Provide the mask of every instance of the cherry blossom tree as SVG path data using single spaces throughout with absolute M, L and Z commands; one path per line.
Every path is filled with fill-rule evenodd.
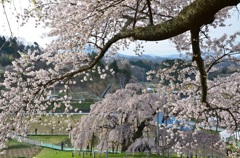
M 128 84 L 125 89 L 118 90 L 113 94 L 107 95 L 105 99 L 92 105 L 90 114 L 81 119 L 78 125 L 71 131 L 72 142 L 75 146 L 84 147 L 91 143 L 92 134 L 93 135 L 97 136 L 99 141 L 98 144 L 99 149 L 104 150 L 111 148 L 117 150 L 127 150 L 128 146 L 138 138 L 141 138 L 144 134 L 144 130 L 153 119 L 158 109 L 163 107 L 163 105 L 166 100 L 164 96 L 160 97 L 156 94 L 148 93 L 141 94 L 144 87 L 140 85 L 136 84 Z
M 77 82 L 73 79 L 79 75 L 83 76 L 80 82 L 91 80 L 90 71 L 97 71 L 103 80 L 107 73 L 115 73 L 106 66 L 103 70 L 95 65 L 104 57 L 108 58 L 115 54 L 119 49 L 127 49 L 133 40 L 136 44 L 136 54 L 141 55 L 144 50 L 142 41 L 157 41 L 169 39 L 176 44 L 176 48 L 181 52 L 187 52 L 192 59 L 192 67 L 188 67 L 179 72 L 178 79 L 182 83 L 174 84 L 175 78 L 170 75 L 174 68 L 161 70 L 155 74 L 169 80 L 171 84 L 161 87 L 161 91 L 166 95 L 164 108 L 168 109 L 170 115 L 176 116 L 178 120 L 194 120 L 196 124 L 196 129 L 204 128 L 219 127 L 234 131 L 239 131 L 239 72 L 223 78 L 208 79 L 208 74 L 216 70 L 216 65 L 220 62 L 232 61 L 237 62 L 235 55 L 239 53 L 240 45 L 237 40 L 240 35 L 238 31 L 232 35 L 225 34 L 220 38 L 213 39 L 208 32 L 212 29 L 225 26 L 225 20 L 238 11 L 237 6 L 240 2 L 239 0 L 116 0 L 80 0 L 47 0 L 34 0 L 31 8 L 25 9 L 23 14 L 16 15 L 25 25 L 31 17 L 37 18 L 36 23 L 44 22 L 47 27 L 52 28 L 48 35 L 56 38 L 43 53 L 36 52 L 27 52 L 21 53 L 21 58 L 13 62 L 14 70 L 5 72 L 5 81 L 1 84 L 3 88 L 1 92 L 0 107 L 1 111 L 0 120 L 0 147 L 4 146 L 3 142 L 13 133 L 25 135 L 29 124 L 33 119 L 36 112 L 43 113 L 50 103 L 47 99 L 53 87 L 60 84 L 65 88 L 59 92 L 64 94 L 63 100 L 67 111 L 72 108 L 70 104 L 71 97 L 67 95 L 67 90 Z M 132 123 L 137 126 L 127 126 L 120 124 L 117 129 L 111 130 L 113 126 L 120 123 L 117 108 L 112 114 L 102 120 L 102 127 L 107 119 L 109 128 L 103 128 L 104 132 L 100 134 L 100 145 L 104 147 L 109 145 L 109 139 L 113 145 L 121 145 L 122 149 L 127 144 L 132 142 L 135 134 L 133 130 L 141 127 L 141 123 L 147 123 L 146 119 L 155 113 L 146 111 L 146 116 L 141 116 L 140 121 L 134 117 Z M 157 104 L 157 100 L 161 99 L 162 95 L 160 91 L 157 99 L 155 95 L 144 94 L 140 97 L 155 97 L 144 100 L 146 104 L 140 106 L 149 106 L 153 104 Z M 82 146 L 89 142 L 89 138 L 94 135 L 90 130 L 89 135 L 81 145 L 78 140 L 72 142 L 76 145 Z M 90 47 L 98 54 L 93 59 L 87 54 Z M 43 69 L 36 64 L 40 61 L 49 65 L 48 69 Z M 183 98 L 171 95 L 172 90 L 178 90 L 179 95 L 184 94 Z M 140 102 L 132 105 L 142 104 L 132 91 L 132 101 Z M 122 140 L 115 140 L 114 134 L 123 134 Z M 82 129 L 75 127 L 74 132 L 79 137 Z M 113 101 L 114 94 L 107 98 L 103 102 Z M 129 135 L 121 133 L 122 129 L 129 131 Z M 217 119 L 215 123 L 209 122 L 209 118 Z M 193 74 L 195 78 L 190 78 L 187 74 Z M 131 118 L 125 112 L 124 118 Z M 102 107 L 104 117 L 106 109 Z M 79 128 L 85 125 L 80 123 Z M 100 125 L 93 128 L 101 128 Z M 60 106 L 55 103 L 55 107 Z
M 144 86 L 137 84 L 128 84 L 125 89 L 119 90 L 112 94 L 107 95 L 105 99 L 92 105 L 90 114 L 83 117 L 70 134 L 72 143 L 75 147 L 83 148 L 88 146 L 96 147 L 100 150 L 105 150 L 112 149 L 112 151 L 118 150 L 125 151 L 127 150 L 135 152 L 140 152 L 147 151 L 164 155 L 169 149 L 173 150 L 179 154 L 188 154 L 188 152 L 200 153 L 207 146 L 209 151 L 223 155 L 225 155 L 225 146 L 220 140 L 219 134 L 210 134 L 204 131 L 198 130 L 194 130 L 190 128 L 187 130 L 181 130 L 180 127 L 188 127 L 183 122 L 176 124 L 162 124 L 158 133 L 157 131 L 159 127 L 156 123 L 156 114 L 160 112 L 166 113 L 166 106 L 169 102 L 174 103 L 181 98 L 177 95 L 173 94 L 168 96 L 157 93 L 146 93 Z M 222 145 L 222 149 L 218 147 Z

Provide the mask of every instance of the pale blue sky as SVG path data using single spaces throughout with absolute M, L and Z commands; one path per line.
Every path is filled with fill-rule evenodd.
M 12 12 L 9 12 L 9 8 L 13 8 L 11 6 L 7 6 L 6 8 L 8 12 L 8 16 L 13 34 L 13 35 L 17 37 L 24 38 L 27 42 L 31 42 L 32 44 L 34 41 L 38 42 L 43 48 L 48 43 L 50 43 L 51 39 L 46 37 L 46 33 L 50 30 L 45 28 L 41 26 L 37 28 L 35 28 L 34 20 L 30 20 L 25 26 L 21 27 L 20 28 L 20 23 L 17 23 L 16 20 L 15 16 L 10 13 Z M 145 54 L 158 55 L 165 56 L 178 53 L 174 45 L 167 40 L 163 40 L 165 41 L 159 41 L 158 43 L 154 42 L 149 42 L 145 43 L 144 41 L 144 46 Z M 226 28 L 211 29 L 210 32 L 214 37 L 219 36 L 223 33 L 231 34 L 236 31 L 240 31 L 240 15 L 236 12 L 230 20 L 228 20 L 228 23 L 233 25 Z M 0 7 L 0 35 L 10 36 L 11 35 L 7 24 L 6 17 L 4 16 L 2 7 Z M 123 51 L 120 50 L 119 53 L 131 55 L 136 55 L 133 51 L 134 47 L 135 49 L 135 44 L 133 43 L 130 47 L 130 49 Z M 21 0 L 21 4 L 20 2 L 19 4 L 20 0 L 14 2 L 16 6 L 19 5 L 21 9 L 22 8 L 26 7 L 26 3 L 24 3 L 24 0 Z M 20 8 L 19 12 L 22 11 Z

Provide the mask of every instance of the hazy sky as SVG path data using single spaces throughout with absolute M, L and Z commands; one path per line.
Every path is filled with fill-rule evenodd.
M 45 47 L 51 40 L 50 38 L 46 37 L 46 35 L 49 30 L 41 26 L 37 28 L 35 28 L 34 20 L 29 21 L 27 24 L 22 27 L 20 27 L 20 23 L 16 21 L 15 15 L 12 14 L 11 11 L 14 7 L 14 6 L 13 2 L 10 6 L 9 3 L 6 7 L 8 17 L 13 35 L 19 38 L 24 38 L 27 42 L 31 42 L 32 43 L 36 41 L 40 46 Z M 158 43 L 154 42 L 148 42 L 144 44 L 144 46 L 145 54 L 149 54 L 165 56 L 178 53 L 175 48 L 174 44 L 171 43 L 167 40 L 163 41 L 159 41 Z M 215 36 L 219 36 L 222 34 L 220 33 L 225 33 L 230 34 L 237 30 L 240 31 L 240 19 L 239 14 L 234 14 L 232 18 L 233 19 L 228 20 L 229 22 L 227 23 L 232 24 L 232 25 L 226 28 L 214 29 L 211 30 L 211 34 Z M 10 36 L 11 35 L 4 12 L 2 6 L 0 8 L 0 35 Z M 15 0 L 15 6 L 17 6 L 17 12 L 19 12 L 23 11 L 23 8 L 27 7 L 27 0 Z M 130 50 L 120 51 L 118 52 L 125 54 L 133 55 L 135 54 L 133 51 L 135 45 L 134 43 L 130 46 Z

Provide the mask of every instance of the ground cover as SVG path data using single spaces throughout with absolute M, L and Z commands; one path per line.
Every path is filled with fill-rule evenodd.
M 72 127 L 74 127 L 77 122 L 81 120 L 79 119 L 83 116 L 80 114 L 77 114 L 69 116 L 65 115 L 56 115 L 44 116 L 36 115 L 36 121 L 32 123 L 31 124 L 28 133 L 32 135 L 47 134 L 53 135 L 60 134 L 68 134 Z
M 82 158 L 83 152 L 76 151 L 74 152 L 70 151 L 66 151 L 56 150 L 48 148 L 43 148 L 30 145 L 26 143 L 18 142 L 14 140 L 10 140 L 9 143 L 9 148 L 5 151 L 7 151 L 5 155 L 0 155 L 1 158 L 20 157 L 26 157 L 47 158 L 49 157 L 54 158 L 67 158 L 71 157 L 78 158 Z M 70 143 L 69 138 L 67 135 L 38 135 L 36 136 L 31 136 L 27 137 L 29 138 L 47 143 L 55 144 L 60 145 L 61 142 L 63 142 L 65 147 L 67 146 L 65 145 Z M 164 158 L 164 156 L 155 155 L 150 153 L 147 157 L 147 153 L 128 153 L 128 158 L 140 158 L 144 157 L 155 158 Z M 126 153 L 125 152 L 121 153 L 114 153 L 114 154 L 109 152 L 108 155 L 109 158 L 121 158 L 126 157 Z M 106 158 L 106 152 L 104 153 L 100 153 L 96 151 L 95 153 L 95 157 L 104 158 Z M 90 152 L 84 152 L 84 158 L 93 158 L 93 154 L 90 154 Z M 176 156 L 171 155 L 172 158 L 176 158 L 178 156 Z M 68 148 L 71 145 L 67 145 Z
M 23 142 L 19 142 L 15 140 L 9 140 L 8 144 L 8 148 L 4 149 L 4 154 L 2 154 L 1 153 L 0 158 L 14 158 L 23 157 L 21 158 L 30 157 L 28 158 L 36 156 L 42 149 L 41 147 L 31 145 Z
M 55 158 L 66 158 L 73 157 L 73 153 L 70 151 L 60 151 L 52 149 L 46 148 L 45 148 L 35 157 L 38 158 L 44 158 L 48 157 Z M 146 157 L 153 158 L 165 158 L 167 157 L 151 154 L 150 153 L 147 157 L 147 153 L 129 153 L 127 157 L 130 158 L 148 158 Z M 116 154 L 108 153 L 108 157 L 111 158 L 124 158 L 126 157 L 126 153 L 124 152 L 125 153 Z M 95 153 L 95 157 L 98 158 L 106 158 L 106 153 L 98 154 L 100 153 Z M 74 154 L 74 158 L 82 158 L 82 152 L 79 153 L 79 151 L 75 151 Z M 93 155 L 85 152 L 84 154 L 84 158 L 93 158 Z M 172 158 L 177 158 L 177 156 L 175 155 L 173 156 L 170 157 Z
M 62 158 L 68 158 L 74 156 L 74 158 L 82 158 L 83 156 L 82 157 L 83 152 L 75 151 L 76 152 L 68 151 L 64 151 L 56 150 L 48 148 L 43 148 L 36 157 L 37 158 L 47 158 L 45 157 L 57 158 L 61 157 Z M 64 143 L 64 147 L 71 147 L 69 137 L 66 135 L 50 135 L 52 136 L 46 135 L 41 135 L 36 136 L 29 136 L 29 138 L 47 143 L 55 144 L 60 145 L 61 141 L 62 142 Z M 134 158 L 147 157 L 147 153 L 128 153 L 128 158 Z M 118 154 L 108 153 L 108 157 L 110 158 L 114 158 L 126 157 L 126 153 L 122 153 Z M 103 153 L 95 152 L 95 157 L 104 158 L 106 157 L 106 153 Z M 91 158 L 94 156 L 89 152 L 84 152 L 84 158 Z M 161 158 L 161 156 L 157 155 L 149 154 L 149 158 Z
M 36 158 L 48 158 L 46 157 L 53 158 L 68 158 L 72 157 L 72 152 L 70 151 L 61 151 L 48 148 L 44 148 L 37 156 L 36 154 Z M 80 158 L 82 157 L 78 155 L 74 155 L 74 158 Z
M 10 149 L 15 149 L 28 148 L 33 146 L 27 143 L 21 142 L 16 141 L 18 140 L 11 140 L 13 139 L 9 140 L 8 145 L 7 143 L 8 147 L 7 149 L 9 150 Z
M 73 153 L 71 152 L 73 151 L 61 151 L 48 148 L 43 148 L 43 149 L 37 156 L 37 158 L 47 158 L 45 157 L 57 158 L 61 157 L 62 158 L 68 158 L 73 156 L 74 153 L 75 158 L 81 157 L 82 158 L 82 152 L 76 151 Z M 49 143 L 59 145 L 63 142 L 64 143 L 64 147 L 71 147 L 69 137 L 66 135 L 53 135 L 49 136 L 49 135 L 42 136 L 38 135 L 40 136 L 29 136 L 29 138 L 47 143 Z M 128 156 L 130 158 L 147 157 L 147 153 L 129 153 Z M 112 158 L 117 157 L 126 157 L 126 153 L 116 154 L 108 153 L 108 157 Z M 95 152 L 95 156 L 97 157 L 104 158 L 106 157 L 106 153 L 103 153 Z M 91 158 L 93 157 L 92 153 L 90 156 L 90 152 L 84 152 L 84 158 Z M 151 154 L 151 155 L 148 156 L 154 158 L 156 157 L 161 158 L 160 156 Z
M 72 126 L 76 125 L 74 124 L 79 121 L 82 115 L 78 114 L 74 114 L 76 115 L 69 116 L 65 115 L 57 116 L 54 115 L 50 116 L 42 116 L 36 115 L 36 118 L 40 119 L 39 122 L 35 122 L 30 125 L 29 133 L 34 133 L 36 128 L 38 129 L 38 133 L 40 134 L 45 133 L 47 134 L 51 134 L 52 125 L 47 124 L 52 121 L 50 120 L 60 121 L 59 126 L 55 126 L 54 130 L 52 131 L 55 133 L 62 133 L 66 135 L 42 135 L 44 136 L 37 135 L 33 135 L 29 136 L 29 138 L 47 143 L 49 143 L 57 145 L 61 145 L 61 142 L 63 142 L 65 147 L 71 147 L 71 145 L 70 140 L 68 136 L 68 131 L 65 129 L 68 128 L 68 123 L 69 121 Z M 19 142 L 15 140 L 9 140 L 8 144 L 8 148 L 5 149 L 5 153 L 1 155 L 0 154 L 0 158 L 10 158 L 15 157 L 13 158 L 20 157 L 32 157 L 34 156 L 42 150 L 42 148 L 38 146 L 34 146 L 23 142 Z M 46 126 L 42 125 L 46 123 Z M 59 128 L 61 127 L 62 129 Z
M 83 101 L 85 102 L 77 101 L 71 101 L 72 110 L 71 108 L 69 111 L 69 112 L 73 112 L 73 113 L 77 112 L 78 113 L 79 111 L 84 112 L 89 112 L 90 110 L 90 105 L 91 105 L 95 102 L 89 101 Z M 49 104 L 49 106 L 46 111 L 48 111 L 46 112 L 52 111 L 52 110 L 54 106 L 54 102 L 60 104 L 61 104 L 60 107 L 57 108 L 53 111 L 56 113 L 63 113 L 65 110 L 65 106 L 63 102 L 61 101 L 52 101 L 50 106 Z
M 40 135 L 42 136 L 38 135 L 36 136 L 29 136 L 28 138 L 35 140 L 36 140 L 46 143 L 58 145 L 61 145 L 61 143 L 64 143 L 65 146 L 71 147 L 71 145 L 70 140 L 68 135 Z

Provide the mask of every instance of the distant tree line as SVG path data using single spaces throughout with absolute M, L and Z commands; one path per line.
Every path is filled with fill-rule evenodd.
M 112 70 L 115 72 L 114 76 L 115 78 L 115 82 L 120 85 L 121 88 L 124 88 L 127 83 L 129 83 L 129 82 L 131 78 L 132 73 L 131 72 L 131 67 L 128 63 L 124 63 L 124 64 L 120 62 L 117 62 L 115 59 L 109 66 L 110 69 L 114 69 Z
M 157 71 L 159 69 L 160 63 L 155 62 L 147 60 L 142 59 L 144 60 L 130 61 L 129 62 L 130 66 L 131 65 L 132 74 L 135 78 L 137 81 L 141 82 L 145 82 L 147 81 L 146 77 L 146 73 L 151 70 L 155 70 Z
M 6 38 L 5 36 L 0 36 L 0 62 L 1 66 L 4 66 L 11 65 L 12 61 L 15 59 L 20 57 L 19 51 L 20 52 L 26 52 L 30 49 L 32 51 L 37 50 L 41 51 L 39 46 L 37 42 L 35 42 L 31 45 L 25 45 L 15 37 Z

